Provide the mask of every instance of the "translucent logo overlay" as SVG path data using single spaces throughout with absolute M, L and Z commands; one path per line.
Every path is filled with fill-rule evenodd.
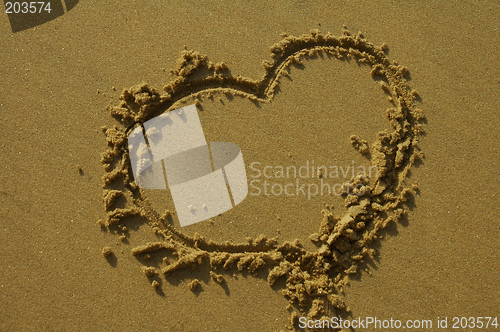
M 244 162 L 240 148 L 236 144 L 225 142 L 211 142 L 207 144 L 195 105 L 190 105 L 185 107 L 168 112 L 147 121 L 130 132 L 128 139 L 128 146 L 135 182 L 139 187 L 147 189 L 161 189 L 166 190 L 168 184 L 177 214 L 181 226 L 187 226 L 210 218 L 229 210 L 243 201 L 248 193 L 248 186 Z

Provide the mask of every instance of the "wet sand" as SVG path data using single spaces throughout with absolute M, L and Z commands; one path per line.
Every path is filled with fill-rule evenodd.
M 308 316 L 377 317 L 381 319 L 426 319 L 494 316 L 498 315 L 498 206 L 496 158 L 498 154 L 498 55 L 498 7 L 488 3 L 447 5 L 437 3 L 396 5 L 364 3 L 338 6 L 292 2 L 285 5 L 241 4 L 234 6 L 209 2 L 155 7 L 80 3 L 67 14 L 35 28 L 12 34 L 6 14 L 0 22 L 2 65 L 0 99 L 2 134 L 1 241 L 4 252 L 0 268 L 1 330 L 120 330 L 157 329 L 189 331 L 257 330 L 270 331 L 292 328 L 291 317 Z M 283 40 L 282 32 L 301 38 L 313 29 L 341 38 L 344 24 L 354 39 L 358 31 L 375 47 L 386 44 L 385 57 L 407 67 L 408 96 L 414 96 L 413 109 L 422 109 L 424 134 L 415 135 L 424 158 L 415 165 L 408 164 L 409 175 L 400 182 L 393 180 L 392 194 L 411 188 L 411 199 L 386 212 L 390 215 L 400 208 L 406 212 L 375 234 L 382 237 L 356 249 L 376 249 L 372 259 L 367 251 L 349 278 L 345 273 L 353 264 L 354 248 L 332 240 L 327 244 L 348 257 L 351 265 L 327 273 L 315 271 L 314 277 L 329 276 L 334 282 L 328 286 L 306 286 L 303 273 L 300 282 L 285 282 L 287 275 L 270 284 L 280 265 L 294 249 L 279 251 L 278 246 L 298 239 L 306 252 L 317 252 L 333 233 L 347 235 L 345 230 L 327 229 L 325 241 L 314 244 L 309 237 L 318 231 L 326 204 L 333 206 L 332 225 L 338 225 L 349 209 L 343 197 L 319 195 L 312 198 L 248 196 L 239 206 L 216 218 L 181 229 L 167 197 L 144 191 L 139 202 L 139 214 L 110 224 L 107 216 L 119 206 L 103 204 L 104 189 L 123 190 L 119 183 L 103 189 L 103 151 L 110 151 L 102 127 L 126 130 L 129 124 L 112 118 L 109 108 L 120 104 L 120 97 L 143 83 L 173 100 L 164 99 L 166 109 L 197 102 L 207 141 L 233 142 L 241 147 L 250 178 L 249 163 L 300 166 L 313 159 L 316 165 L 370 165 L 380 130 L 392 128 L 385 111 L 396 107 L 389 101 L 371 64 L 359 63 L 359 53 L 339 61 L 335 53 L 303 54 L 298 63 L 287 65 L 270 95 L 263 90 L 235 92 L 235 85 L 207 86 L 199 96 L 162 89 L 180 76 L 171 73 L 186 46 L 219 66 L 223 75 L 258 81 L 266 72 L 261 61 L 286 63 L 287 56 L 273 58 L 269 47 Z M 150 242 L 172 243 L 175 251 L 142 253 L 141 247 Z M 366 140 L 371 149 L 369 158 L 352 147 L 352 134 Z M 371 210 L 364 214 L 366 229 L 371 231 L 381 216 Z M 226 256 L 217 267 L 216 252 L 241 255 L 225 270 Z M 320 291 L 336 295 L 337 309 L 331 301 L 311 303 Z M 166 207 L 173 213 L 164 223 L 158 220 Z M 183 255 L 193 258 L 186 266 L 175 265 Z M 158 215 L 143 210 L 144 197 Z M 265 265 L 252 264 L 266 250 Z M 193 245 L 197 233 L 206 239 Z M 103 256 L 103 248 L 110 247 L 113 254 Z M 251 252 L 261 252 L 242 263 Z M 154 106 L 151 115 L 164 110 Z M 403 156 L 405 166 L 412 154 Z M 303 266 L 296 273 L 308 272 Z

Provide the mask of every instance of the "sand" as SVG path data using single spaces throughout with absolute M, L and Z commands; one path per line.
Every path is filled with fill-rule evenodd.
M 141 6 L 119 4 L 81 3 L 65 14 L 45 24 L 13 34 L 6 15 L 2 15 L 0 115 L 2 130 L 1 245 L 4 250 L 0 265 L 1 330 L 117 330 L 226 331 L 300 329 L 301 319 L 376 317 L 381 320 L 431 320 L 435 331 L 439 319 L 447 317 L 450 327 L 454 317 L 498 317 L 499 228 L 496 158 L 498 154 L 498 64 L 498 6 L 488 2 L 472 3 L 342 4 L 291 2 L 282 5 L 197 3 Z M 160 114 L 191 103 L 197 107 L 207 141 L 233 142 L 241 148 L 249 178 L 256 173 L 249 165 L 271 165 L 275 169 L 307 165 L 311 175 L 297 179 L 307 184 L 351 182 L 342 188 L 358 189 L 349 195 L 249 195 L 240 205 L 216 218 L 181 228 L 169 193 L 137 188 L 131 173 L 125 137 L 135 125 Z M 376 168 L 378 172 L 365 176 L 335 176 L 334 169 L 318 170 L 320 166 Z M 277 176 L 269 180 L 282 187 L 291 179 Z

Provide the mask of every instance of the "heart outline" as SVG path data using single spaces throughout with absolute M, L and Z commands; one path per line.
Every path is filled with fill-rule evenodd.
M 264 61 L 265 73 L 259 81 L 228 74 L 225 63 L 216 64 L 209 62 L 207 57 L 192 51 L 184 51 L 178 68 L 171 72 L 177 76 L 171 83 L 164 86 L 165 94 L 161 94 L 155 89 L 145 84 L 123 91 L 120 105 L 109 108 L 110 114 L 121 122 L 124 128 L 103 128 L 112 149 L 104 153 L 101 160 L 107 172 L 103 178 L 105 188 L 120 178 L 135 199 L 133 208 L 113 209 L 114 200 L 124 195 L 115 190 L 105 189 L 105 208 L 108 213 L 105 220 L 99 221 L 103 227 L 120 227 L 120 221 L 131 216 L 138 216 L 149 221 L 155 232 L 163 235 L 166 240 L 133 248 L 131 253 L 137 257 L 160 250 L 177 251 L 181 246 L 183 251 L 188 247 L 188 252 L 173 264 L 168 265 L 161 270 L 165 276 L 188 265 L 197 265 L 209 258 L 211 269 L 230 268 L 235 264 L 240 271 L 255 272 L 264 266 L 275 265 L 268 275 L 268 281 L 272 286 L 279 277 L 287 276 L 285 293 L 291 304 L 297 305 L 312 318 L 318 316 L 326 306 L 342 312 L 347 308 L 341 294 L 350 274 L 357 273 L 359 263 L 364 258 L 375 254 L 369 245 L 377 238 L 377 234 L 391 222 L 397 222 L 406 215 L 407 201 L 418 188 L 405 186 L 409 169 L 424 156 L 418 146 L 418 137 L 424 133 L 422 124 L 425 120 L 421 110 L 416 108 L 417 92 L 410 89 L 405 78 L 407 68 L 387 59 L 385 45 L 374 46 L 359 34 L 352 36 L 344 26 L 341 38 L 330 34 L 322 35 L 316 30 L 300 37 L 286 37 L 271 47 L 273 62 Z M 279 244 L 276 239 L 259 238 L 247 244 L 217 243 L 197 235 L 190 238 L 167 222 L 168 214 L 160 215 L 145 204 L 141 204 L 140 197 L 144 195 L 132 180 L 128 157 L 124 143 L 128 133 L 138 124 L 176 108 L 178 104 L 187 99 L 217 92 L 228 93 L 245 97 L 256 103 L 267 102 L 273 98 L 280 79 L 291 65 L 299 65 L 303 58 L 308 59 L 320 53 L 336 57 L 341 60 L 350 59 L 371 66 L 371 76 L 381 78 L 381 86 L 394 107 L 385 111 L 393 130 L 380 132 L 372 148 L 371 164 L 374 157 L 382 171 L 372 186 L 363 179 L 357 180 L 367 187 L 371 197 L 347 203 L 348 210 L 342 218 L 335 217 L 331 211 L 324 210 L 319 233 L 315 237 L 319 247 L 316 252 L 300 248 L 297 243 L 284 242 Z M 353 136 L 350 142 L 361 152 L 366 151 L 367 142 Z M 352 240 L 348 245 L 350 257 L 342 257 L 347 252 L 339 249 Z M 336 264 L 336 276 L 332 277 L 331 264 Z M 323 270 L 328 272 L 309 273 L 312 269 Z M 327 275 L 327 281 L 317 281 L 322 275 Z M 318 266 L 304 268 L 305 263 Z M 360 235 L 356 227 L 360 227 L 364 231 Z M 297 314 L 291 313 L 296 322 Z M 294 281 L 291 275 L 299 276 Z

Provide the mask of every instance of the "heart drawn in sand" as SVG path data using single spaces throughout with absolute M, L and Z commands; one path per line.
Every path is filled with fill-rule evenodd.
M 217 272 L 231 269 L 246 273 L 266 273 L 269 284 L 273 285 L 282 277 L 284 281 L 283 293 L 289 300 L 293 323 L 297 321 L 297 310 L 311 318 L 322 317 L 330 309 L 342 314 L 347 308 L 341 292 L 350 275 L 357 273 L 361 262 L 375 254 L 373 244 L 382 229 L 404 217 L 408 209 L 407 202 L 417 187 L 408 183 L 408 171 L 423 156 L 418 146 L 418 138 L 423 132 L 424 115 L 416 106 L 418 94 L 408 86 L 405 67 L 387 58 L 385 45 L 377 46 L 370 43 L 360 34 L 352 35 L 344 28 L 340 37 L 315 31 L 299 37 L 286 37 L 271 47 L 272 61 L 264 61 L 264 74 L 259 81 L 232 75 L 224 63 L 214 64 L 207 57 L 192 51 L 184 51 L 170 83 L 164 86 L 163 93 L 145 84 L 123 91 L 119 105 L 108 108 L 111 114 L 121 123 L 113 128 L 103 128 L 110 148 L 101 157 L 106 173 L 103 178 L 104 203 L 107 214 L 100 224 L 125 238 L 132 223 L 148 223 L 160 240 L 130 249 L 139 260 L 146 255 L 157 258 L 157 267 L 143 267 L 146 274 L 158 288 L 161 274 L 166 277 L 174 271 L 209 263 L 211 278 L 220 283 L 224 277 Z M 309 237 L 315 244 L 315 250 L 306 249 L 298 242 L 279 241 L 264 235 L 249 240 L 245 243 L 216 242 L 197 234 L 190 236 L 179 227 L 174 226 L 172 211 L 157 212 L 151 205 L 147 193 L 134 182 L 127 142 L 130 132 L 139 125 L 166 112 L 173 110 L 190 101 L 202 109 L 202 101 L 222 95 L 232 98 L 238 96 L 249 100 L 257 105 L 268 103 L 276 95 L 278 86 L 291 66 L 300 66 L 302 61 L 316 58 L 319 62 L 323 56 L 369 66 L 372 77 L 377 80 L 393 106 L 385 111 L 390 127 L 379 133 L 371 144 L 355 135 L 351 136 L 351 144 L 369 160 L 370 165 L 377 168 L 376 176 L 355 176 L 341 187 L 348 193 L 343 196 L 346 213 L 337 217 L 330 208 L 324 209 L 318 230 Z

